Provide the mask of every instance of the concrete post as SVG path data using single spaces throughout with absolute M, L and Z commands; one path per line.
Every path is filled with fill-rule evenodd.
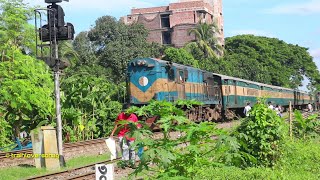
M 33 154 L 35 155 L 39 155 L 43 154 L 43 133 L 41 129 L 39 128 L 35 128 L 37 129 L 32 130 L 30 134 L 31 136 L 32 144 Z M 45 167 L 44 160 L 41 156 L 37 157 L 34 157 L 34 160 L 36 168 L 40 168 Z
M 60 165 L 59 156 L 57 143 L 56 132 L 55 128 L 54 128 L 50 126 L 42 126 L 41 129 L 43 133 L 43 149 L 44 154 L 42 154 L 44 157 L 45 162 L 45 166 L 46 168 L 51 170 L 55 170 L 60 168 Z

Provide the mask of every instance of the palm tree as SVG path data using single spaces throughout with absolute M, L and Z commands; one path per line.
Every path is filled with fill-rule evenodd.
M 195 42 L 191 42 L 196 44 L 198 48 L 200 48 L 204 53 L 206 57 L 213 57 L 217 54 L 221 55 L 222 49 L 221 45 L 218 44 L 217 37 L 215 37 L 216 32 L 217 33 L 220 33 L 215 23 L 209 24 L 205 22 L 204 23 L 200 22 L 194 29 L 190 29 L 189 31 L 189 35 L 192 34 L 194 34 L 196 38 Z

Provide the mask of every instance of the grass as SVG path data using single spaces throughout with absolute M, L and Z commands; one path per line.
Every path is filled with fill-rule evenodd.
M 299 180 L 303 179 L 314 180 L 320 179 L 320 144 L 319 140 L 306 141 L 302 140 L 297 140 L 295 141 L 288 142 L 284 152 L 282 160 L 275 167 L 271 168 L 267 168 L 261 167 L 242 169 L 235 167 L 214 167 L 206 169 L 203 174 L 198 176 L 199 179 L 226 179 L 230 180 L 234 179 L 238 180 L 257 179 L 282 179 Z
M 54 172 L 55 171 L 47 171 L 46 169 L 42 168 L 43 169 L 38 169 L 34 167 L 13 167 L 9 168 L 4 168 L 0 169 L 0 180 L 14 180 L 23 179 L 29 177 L 47 174 Z M 87 156 L 83 156 L 71 159 L 66 162 L 66 167 L 61 169 L 61 170 L 65 170 L 74 168 L 82 166 L 101 161 L 106 160 L 108 160 L 110 156 L 109 154 L 102 154 L 104 155 Z
M 286 180 L 320 180 L 320 138 L 310 140 L 302 140 L 287 141 L 285 148 L 283 148 L 283 155 L 281 159 L 273 168 L 261 167 L 254 167 L 243 169 L 236 167 L 231 166 L 227 166 L 217 167 L 212 164 L 212 166 L 206 164 L 205 166 L 201 167 L 201 173 L 196 175 L 193 179 L 200 180 L 279 180 L 277 179 Z M 153 173 L 150 171 L 144 170 L 143 173 L 138 174 L 138 177 L 142 177 L 144 179 L 153 179 L 151 175 Z M 171 179 L 178 180 L 179 178 L 170 178 Z M 180 179 L 186 180 L 188 178 L 180 178 Z

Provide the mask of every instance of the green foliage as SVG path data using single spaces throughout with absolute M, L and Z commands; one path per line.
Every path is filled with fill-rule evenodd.
M 176 63 L 192 66 L 197 68 L 198 66 L 198 60 L 197 62 L 189 52 L 182 48 L 178 49 L 177 48 L 169 47 L 164 51 L 165 55 L 164 60 L 170 61 Z
M 224 59 L 222 58 L 218 59 L 217 57 L 212 57 L 210 58 L 206 58 L 199 61 L 199 68 L 210 72 L 218 73 L 227 75 L 232 73 L 231 72 L 230 69 L 234 68 L 232 67 L 233 65 L 228 62 Z
M 28 7 L 22 0 L 0 0 L 0 41 L 1 45 L 0 50 L 0 55 L 3 60 L 7 59 L 6 55 L 6 51 L 12 50 L 12 47 L 17 47 L 25 53 L 27 52 L 31 53 L 35 51 L 34 27 L 27 22 L 32 16 L 33 12 L 32 8 Z
M 224 134 L 220 136 L 216 143 L 215 150 L 215 155 L 217 160 L 221 165 L 219 166 L 231 166 L 242 167 L 246 162 L 247 161 L 253 162 L 255 165 L 257 161 L 256 158 L 248 153 L 244 152 L 240 150 L 241 146 L 236 137 L 225 134 Z
M 314 137 L 318 135 L 320 135 L 320 122 L 318 118 L 318 114 L 314 114 L 305 118 L 304 119 L 300 111 L 296 110 L 294 112 L 294 116 L 295 118 L 293 122 L 293 131 L 296 137 L 302 138 L 304 139 L 308 137 Z
M 215 124 L 208 122 L 197 124 L 187 119 L 183 111 L 176 106 L 189 106 L 192 102 L 183 102 L 181 101 L 176 105 L 172 103 L 164 101 L 153 101 L 148 105 L 140 108 L 132 107 L 127 112 L 134 112 L 140 115 L 144 115 L 149 117 L 155 115 L 159 116 L 161 118 L 156 122 L 162 130 L 162 138 L 156 140 L 151 137 L 152 133 L 147 129 L 137 129 L 133 132 L 133 136 L 137 138 L 135 144 L 137 145 L 142 144 L 149 149 L 144 152 L 139 165 L 134 174 L 136 174 L 144 170 L 148 170 L 157 172 L 153 178 L 161 179 L 174 178 L 192 178 L 197 174 L 204 171 L 203 166 L 211 164 L 211 160 L 214 153 L 213 151 L 214 147 L 212 136 L 215 135 L 220 134 L 220 131 L 216 129 Z M 180 132 L 180 137 L 176 138 L 172 138 L 170 135 L 172 131 Z M 186 147 L 179 145 L 183 143 L 189 144 Z M 149 166 L 151 162 L 156 166 Z M 196 102 L 194 103 L 198 104 L 200 103 Z
M 310 80 L 312 86 L 317 86 L 320 82 L 320 75 L 315 63 L 306 48 L 291 44 L 286 43 L 283 41 L 275 38 L 271 38 L 248 35 L 238 35 L 230 38 L 226 38 L 226 54 L 224 57 L 225 61 L 230 63 L 230 74 L 226 74 L 233 76 L 250 80 L 284 87 L 295 88 L 299 87 L 302 83 L 304 75 Z
M 272 168 L 264 167 L 251 167 L 244 169 L 238 168 L 233 166 L 223 167 L 206 167 L 206 173 L 202 174 L 197 174 L 195 179 L 213 179 L 222 180 L 237 179 L 241 180 L 254 179 L 262 180 L 267 179 L 313 179 L 315 180 L 320 178 L 319 172 L 320 170 L 320 166 L 319 162 L 320 158 L 320 146 L 319 141 L 311 141 L 300 140 L 296 141 L 290 141 L 286 142 L 286 148 L 283 149 L 283 153 L 282 160 L 277 163 L 277 165 Z
M 195 100 L 194 99 L 188 100 L 183 100 L 179 99 L 173 103 L 175 104 L 175 105 L 179 107 L 186 107 L 188 109 L 192 108 L 194 106 L 198 106 L 203 105 L 203 103 Z
M 279 159 L 281 155 L 281 148 L 284 142 L 285 135 L 286 131 L 285 130 L 284 121 L 280 117 L 276 115 L 275 111 L 271 110 L 264 104 L 259 103 L 255 105 L 251 111 L 250 116 L 246 118 L 242 121 L 240 125 L 234 133 L 237 138 L 240 145 L 240 151 L 247 153 L 257 159 L 257 163 L 248 159 L 245 162 L 242 166 L 262 165 L 263 166 L 274 166 Z
M 320 146 L 319 135 L 316 139 L 303 139 L 292 141 L 287 141 L 284 149 L 283 150 L 283 157 L 281 161 L 274 167 L 283 173 L 277 174 L 289 177 L 292 179 L 320 179 L 320 163 L 319 165 L 320 157 Z
M 125 79 L 127 64 L 130 60 L 135 58 L 150 57 L 159 57 L 160 53 L 160 46 L 153 43 L 151 44 L 146 41 L 148 35 L 148 31 L 140 24 L 125 25 L 122 21 L 117 21 L 114 17 L 108 16 L 104 16 L 97 19 L 94 27 L 88 32 L 88 37 L 94 48 L 94 53 L 98 60 L 99 64 L 103 66 L 112 70 L 114 81 L 119 82 L 124 81 Z
M 40 122 L 49 118 L 52 116 L 54 107 L 52 95 L 53 91 L 53 82 L 50 73 L 43 62 L 36 60 L 29 56 L 23 54 L 18 50 L 8 52 L 8 54 L 12 59 L 12 61 L 8 61 L 0 62 L 0 73 L 1 71 L 0 80 L 0 107 L 3 111 L 5 120 L 9 122 L 10 126 L 15 127 L 15 135 L 17 136 L 22 125 L 31 128 L 36 127 Z
M 79 58 L 77 62 L 77 65 L 81 66 L 85 65 L 90 66 L 98 63 L 98 59 L 95 55 L 95 48 L 92 42 L 90 42 L 90 40 L 88 36 L 88 32 L 83 31 L 85 32 L 81 32 L 78 34 L 73 42 L 73 46 L 75 51 L 79 54 Z
M 113 121 L 121 109 L 121 104 L 115 100 L 119 90 L 117 86 L 100 77 L 79 74 L 75 74 L 63 80 L 62 85 L 62 89 L 64 93 L 62 109 L 63 109 L 64 130 L 69 133 L 72 141 L 77 140 L 82 140 L 96 138 L 105 136 L 109 134 L 111 130 Z
M 11 144 L 12 144 L 10 137 L 12 136 L 12 133 L 11 128 L 12 128 L 8 122 L 8 121 L 5 120 L 3 112 L 2 112 L 0 108 L 0 133 L 1 131 L 0 136 L 0 147 L 5 147 Z
M 205 55 L 203 51 L 199 48 L 198 47 L 196 43 L 189 43 L 185 45 L 184 48 L 185 49 L 192 55 L 194 59 L 201 60 L 205 59 Z
M 196 39 L 196 42 L 192 42 L 193 45 L 192 46 L 196 48 L 199 48 L 203 53 L 205 58 L 211 57 L 215 57 L 216 55 L 215 56 L 216 53 L 220 54 L 222 50 L 222 48 L 217 42 L 217 38 L 215 37 L 215 33 L 218 32 L 219 32 L 216 24 L 214 23 L 210 24 L 204 23 L 199 22 L 201 23 L 198 23 L 195 29 L 191 29 L 189 32 L 189 34 L 191 34 L 195 35 Z

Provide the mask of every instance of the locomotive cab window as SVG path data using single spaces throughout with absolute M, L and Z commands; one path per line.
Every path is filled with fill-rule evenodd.
M 174 69 L 171 69 L 171 67 L 168 71 L 168 79 L 172 81 L 176 80 L 175 79 L 175 74 Z
M 181 83 L 185 82 L 185 78 L 184 71 L 182 70 L 180 70 L 178 71 L 177 82 Z
M 188 79 L 188 70 L 186 68 L 184 71 L 184 81 L 186 82 Z

